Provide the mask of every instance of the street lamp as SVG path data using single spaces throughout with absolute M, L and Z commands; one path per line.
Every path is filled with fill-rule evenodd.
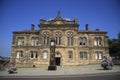
M 48 70 L 56 70 L 57 68 L 55 64 L 55 50 L 56 44 L 54 43 L 56 43 L 54 39 L 52 39 L 50 43 L 50 62 L 48 68 Z

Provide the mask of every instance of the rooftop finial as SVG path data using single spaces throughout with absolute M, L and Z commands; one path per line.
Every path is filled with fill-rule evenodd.
M 59 10 L 57 16 L 60 17 L 60 12 Z
M 60 11 L 58 11 L 58 13 L 56 17 L 56 20 L 62 20 L 61 16 L 60 15 Z

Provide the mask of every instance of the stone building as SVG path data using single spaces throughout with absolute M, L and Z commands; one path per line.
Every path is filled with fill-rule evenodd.
M 48 20 L 40 19 L 39 28 L 41 29 L 37 30 L 34 30 L 34 24 L 31 24 L 31 30 L 15 31 L 13 33 L 12 51 L 11 56 L 11 60 L 15 60 L 17 64 L 18 67 L 36 67 L 47 66 L 49 65 L 50 55 L 50 42 L 51 38 L 54 38 L 56 41 L 55 60 L 55 64 L 58 66 L 63 65 L 65 66 L 76 65 L 93 64 L 100 63 L 102 59 L 102 56 L 107 55 L 109 55 L 108 45 L 107 40 L 108 40 L 107 36 L 107 32 L 101 31 L 99 29 L 93 30 L 89 30 L 88 28 L 88 24 L 85 25 L 86 30 L 78 30 L 79 26 L 78 22 L 76 18 L 73 20 L 65 19 L 60 16 L 60 12 L 59 11 L 56 17 L 56 18 Z

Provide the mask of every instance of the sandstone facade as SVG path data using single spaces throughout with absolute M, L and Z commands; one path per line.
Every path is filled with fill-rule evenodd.
M 78 30 L 79 26 L 78 22 L 76 18 L 74 20 L 70 20 L 62 18 L 61 19 L 60 13 L 59 11 L 56 17 L 56 18 L 48 20 L 40 19 L 39 28 L 41 29 L 37 30 L 34 30 L 34 24 L 31 25 L 31 30 L 18 31 L 14 31 L 13 34 L 12 52 L 11 55 L 11 61 L 14 60 L 16 61 L 18 67 L 36 67 L 47 66 L 49 65 L 50 55 L 50 42 L 51 38 L 54 38 L 56 41 L 56 46 L 55 55 L 56 65 L 59 66 L 81 65 L 84 64 L 91 64 L 100 63 L 102 59 L 103 56 L 109 55 L 108 44 L 107 40 L 108 40 L 107 36 L 107 32 L 101 31 L 99 29 L 93 30 L 89 30 L 88 28 L 88 24 L 85 25 L 86 29 L 84 30 Z

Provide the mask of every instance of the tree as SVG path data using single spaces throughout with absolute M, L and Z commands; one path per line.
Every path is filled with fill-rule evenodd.
M 119 31 L 118 38 L 119 39 L 109 39 L 108 41 L 109 47 L 109 51 L 111 56 L 119 56 L 120 58 L 120 33 Z

